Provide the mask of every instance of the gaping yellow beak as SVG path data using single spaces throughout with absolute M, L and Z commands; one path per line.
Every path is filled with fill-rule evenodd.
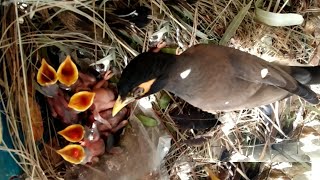
M 64 137 L 64 138 L 70 142 L 77 142 L 81 141 L 84 137 L 85 133 L 85 130 L 83 126 L 79 124 L 74 124 L 70 125 L 64 129 L 58 132 L 58 134 L 59 134 Z
M 74 164 L 81 164 L 84 160 L 86 158 L 86 154 L 85 150 L 81 145 L 75 144 L 69 144 L 62 149 L 55 151 L 59 154 L 67 161 Z
M 48 64 L 44 58 L 43 57 L 41 64 L 41 66 L 38 71 L 37 76 L 37 82 L 42 86 L 50 86 L 55 84 L 58 80 L 58 78 L 57 73 L 53 67 Z
M 72 61 L 70 56 L 68 55 L 65 60 L 61 63 L 57 71 L 57 74 L 59 82 L 60 82 L 66 86 L 69 87 L 75 83 L 78 79 L 79 73 L 76 64 Z
M 127 98 L 123 101 L 122 101 L 120 96 L 118 96 L 118 97 L 113 108 L 112 113 L 112 117 L 113 117 L 123 108 L 127 105 L 135 100 L 135 98 L 133 97 L 125 97 Z
M 81 91 L 76 93 L 70 98 L 70 100 L 68 106 L 68 107 L 73 109 L 74 110 L 79 112 L 83 112 L 90 108 L 92 105 L 94 100 L 95 94 L 94 92 L 85 91 Z

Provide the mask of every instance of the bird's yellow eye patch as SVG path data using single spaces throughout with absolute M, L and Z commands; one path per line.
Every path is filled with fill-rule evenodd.
M 152 79 L 139 85 L 138 87 L 144 89 L 143 93 L 140 95 L 143 95 L 147 93 L 147 91 L 148 93 L 152 85 L 155 81 L 157 79 Z

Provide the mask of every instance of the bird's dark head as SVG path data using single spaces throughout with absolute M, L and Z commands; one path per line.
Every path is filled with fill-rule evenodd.
M 170 54 L 162 53 L 145 52 L 140 54 L 131 61 L 123 71 L 120 79 L 118 85 L 118 89 L 119 95 L 117 100 L 114 106 L 112 114 L 115 115 L 124 107 L 135 100 L 149 95 L 157 92 L 164 88 L 168 79 L 171 66 L 175 61 L 175 55 Z

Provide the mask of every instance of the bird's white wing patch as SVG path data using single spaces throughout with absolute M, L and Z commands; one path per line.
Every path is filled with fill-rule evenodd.
M 188 76 L 191 72 L 191 68 L 190 68 L 186 70 L 181 73 L 180 72 L 180 77 L 183 79 L 187 78 Z
M 261 70 L 261 77 L 264 78 L 268 75 L 269 72 L 267 68 L 265 68 Z

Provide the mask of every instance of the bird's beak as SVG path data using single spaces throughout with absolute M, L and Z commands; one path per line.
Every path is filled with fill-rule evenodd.
M 79 124 L 73 124 L 60 131 L 57 133 L 59 134 L 64 137 L 64 138 L 70 142 L 77 142 L 81 141 L 84 137 L 85 133 L 85 130 L 83 126 Z
M 57 73 L 54 68 L 47 63 L 45 59 L 42 59 L 41 66 L 38 71 L 37 76 L 37 82 L 42 86 L 50 86 L 56 83 L 58 79 Z
M 67 161 L 74 164 L 81 164 L 84 160 L 86 158 L 86 154 L 85 150 L 81 145 L 73 144 L 69 144 L 62 149 L 55 151 L 60 155 Z
M 78 79 L 79 73 L 77 67 L 73 61 L 72 61 L 70 56 L 68 55 L 65 60 L 61 63 L 57 71 L 57 74 L 59 82 L 68 87 L 69 87 L 75 83 Z
M 119 95 L 118 97 L 113 108 L 112 113 L 112 117 L 113 117 L 122 109 L 127 105 L 135 100 L 135 98 L 133 97 L 126 97 L 123 101 Z
M 95 95 L 95 93 L 93 92 L 85 91 L 81 91 L 77 93 L 76 93 L 71 97 L 69 102 L 68 107 L 73 109 L 74 110 L 78 112 L 83 112 L 90 108 L 93 103 Z

